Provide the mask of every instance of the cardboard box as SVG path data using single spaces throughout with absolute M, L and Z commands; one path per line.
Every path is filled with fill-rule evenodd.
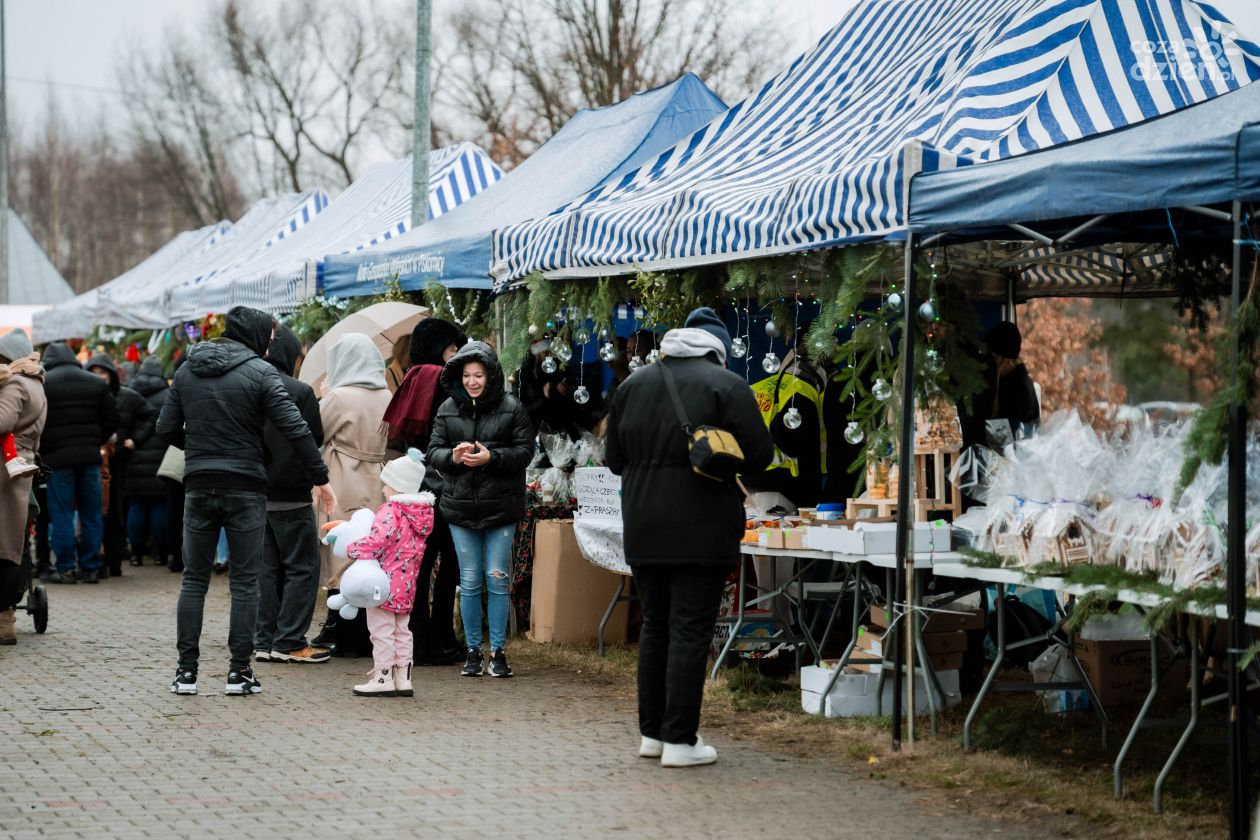
M 922 632 L 925 637 L 930 634 L 947 633 L 956 631 L 979 630 L 985 629 L 985 618 L 982 610 L 957 607 L 948 607 L 949 612 L 939 611 L 928 612 L 922 626 Z M 886 629 L 892 621 L 884 604 L 872 604 L 869 622 L 877 628 Z
M 572 520 L 547 520 L 537 522 L 535 526 L 529 637 L 534 641 L 576 644 L 591 644 L 597 641 L 599 623 L 617 589 L 620 576 L 590 563 L 583 557 L 575 538 Z M 606 644 L 623 644 L 627 641 L 628 619 L 628 604 L 622 603 L 617 606 L 606 628 L 605 638 Z
M 1093 641 L 1076 637 L 1075 642 L 1075 653 L 1083 672 L 1104 706 L 1124 705 L 1142 702 L 1149 691 L 1151 678 L 1150 643 L 1148 639 L 1120 641 Z M 1164 691 L 1184 691 L 1188 676 L 1188 666 L 1183 658 L 1169 669 L 1172 653 L 1160 645 L 1161 684 Z
M 783 531 L 778 528 L 760 528 L 758 534 L 758 546 L 762 548 L 777 549 L 782 549 L 785 547 L 784 542 Z
M 925 633 L 921 637 L 933 670 L 938 672 L 960 670 L 967 642 L 966 633 L 960 630 L 942 633 Z M 880 628 L 860 628 L 856 648 L 870 655 L 883 657 L 884 630 Z M 880 666 L 873 665 L 857 666 L 873 672 L 878 672 Z
M 783 530 L 784 545 L 786 549 L 793 550 L 803 550 L 806 548 L 805 543 L 805 528 L 792 528 Z
M 891 713 L 893 679 L 885 678 L 881 702 L 877 692 L 879 676 L 872 673 L 842 673 L 824 703 L 822 693 L 834 672 L 825 662 L 823 666 L 806 666 L 801 669 L 800 676 L 802 707 L 809 714 L 825 713 L 827 717 L 873 716 L 881 713 L 887 715 Z M 945 694 L 943 708 L 956 706 L 961 700 L 958 670 L 938 672 L 937 677 Z M 917 714 L 926 714 L 929 710 L 926 686 L 922 675 L 916 675 L 915 702 Z

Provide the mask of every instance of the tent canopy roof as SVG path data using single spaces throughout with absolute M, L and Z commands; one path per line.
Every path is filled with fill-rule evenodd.
M 615 105 L 580 111 L 529 158 L 509 173 L 496 189 L 477 196 L 449 214 L 380 247 L 326 259 L 324 280 L 327 294 L 370 293 L 380 288 L 381 281 L 397 276 L 405 288 L 418 288 L 433 279 L 454 287 L 489 287 L 490 233 L 501 226 L 544 215 L 589 190 L 611 184 L 725 109 L 724 103 L 693 74 L 687 74 L 666 86 L 634 95 Z
M 36 305 L 61 303 L 74 297 L 74 292 L 52 263 L 20 217 L 13 209 L 9 208 L 7 223 L 8 251 L 8 303 L 14 305 Z

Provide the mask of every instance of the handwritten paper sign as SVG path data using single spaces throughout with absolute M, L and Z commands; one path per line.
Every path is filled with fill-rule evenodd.
M 605 467 L 576 468 L 573 478 L 573 490 L 578 506 L 575 516 L 575 536 L 585 558 L 594 565 L 621 574 L 631 574 L 624 555 L 621 503 L 621 479 Z

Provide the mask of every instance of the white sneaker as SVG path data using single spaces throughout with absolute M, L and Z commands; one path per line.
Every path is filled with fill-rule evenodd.
M 353 695 L 360 696 L 394 697 L 397 693 L 391 669 L 375 670 L 368 672 L 369 681 L 353 687 Z
M 663 742 L 646 736 L 642 736 L 638 756 L 648 758 L 660 758 L 662 754 Z
M 695 745 L 664 743 L 661 756 L 661 766 L 666 767 L 673 767 L 677 768 L 712 764 L 717 760 L 717 752 L 715 748 L 705 745 L 698 735 Z
M 411 671 L 412 665 L 409 663 L 405 665 L 395 665 L 392 670 L 393 674 L 393 683 L 396 695 L 399 696 L 410 697 L 414 696 L 414 691 L 411 676 Z
M 6 470 L 10 479 L 15 480 L 24 476 L 38 472 L 38 466 L 20 456 L 18 456 L 5 463 Z

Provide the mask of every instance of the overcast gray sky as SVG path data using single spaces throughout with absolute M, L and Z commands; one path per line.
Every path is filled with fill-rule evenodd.
M 155 39 L 167 25 L 200 20 L 211 0 L 8 0 L 6 10 L 7 73 L 10 81 L 9 96 L 18 121 L 34 119 L 47 102 L 50 81 L 63 105 L 72 112 L 84 110 L 95 115 L 97 103 L 107 107 L 118 100 L 113 92 L 115 60 L 119 52 Z M 785 61 L 808 46 L 839 20 L 845 10 L 857 0 L 736 0 L 776 8 L 776 15 L 785 18 L 793 38 L 793 49 Z M 1237 23 L 1243 35 L 1260 42 L 1260 2 L 1256 0 L 1212 0 L 1221 11 Z M 461 0 L 433 0 L 436 17 Z M 767 68 L 767 79 L 779 68 Z M 399 25 L 412 25 L 409 18 Z

